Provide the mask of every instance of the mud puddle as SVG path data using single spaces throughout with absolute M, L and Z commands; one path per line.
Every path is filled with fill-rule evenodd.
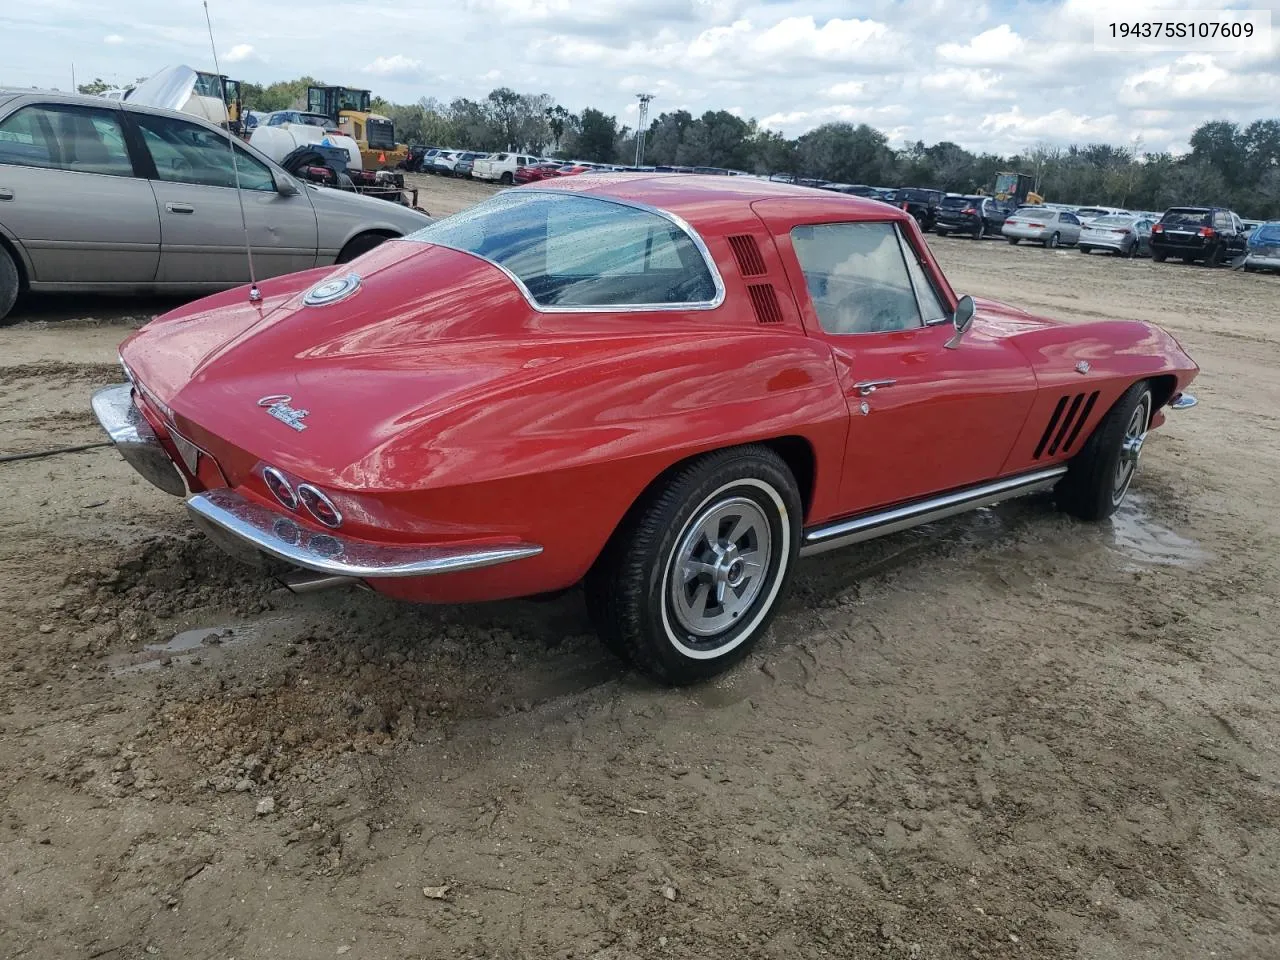
M 1196 542 L 1153 520 L 1149 514 L 1145 497 L 1131 492 L 1112 518 L 1112 546 L 1131 561 L 1126 569 L 1138 569 L 1140 565 L 1151 565 L 1193 567 L 1198 566 L 1210 559 L 1210 554 Z
M 273 617 L 257 620 L 190 628 L 177 632 L 169 641 L 147 644 L 140 650 L 110 656 L 103 661 L 111 676 L 126 676 L 158 670 L 167 667 L 200 663 L 222 650 L 254 641 L 261 641 L 279 632 L 290 619 L 285 617 Z

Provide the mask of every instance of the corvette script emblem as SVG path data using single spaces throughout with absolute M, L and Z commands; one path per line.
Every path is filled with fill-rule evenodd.
M 306 429 L 303 419 L 308 416 L 308 411 L 304 409 L 300 410 L 292 408 L 290 404 L 292 397 L 288 395 L 270 395 L 257 400 L 257 405 L 266 409 L 267 413 L 294 430 L 300 432 Z

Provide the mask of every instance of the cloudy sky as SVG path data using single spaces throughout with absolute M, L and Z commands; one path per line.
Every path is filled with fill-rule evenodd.
M 652 111 L 725 108 L 793 136 L 828 120 L 864 121 L 888 133 L 892 142 L 952 140 L 972 149 L 1011 153 L 1031 144 L 1100 141 L 1182 152 L 1191 129 L 1208 118 L 1240 121 L 1280 116 L 1280 0 L 867 0 L 777 0 L 305 0 L 299 3 L 209 0 L 224 73 L 263 83 L 310 73 L 330 83 L 368 87 L 392 101 L 483 95 L 497 85 L 550 94 L 572 110 L 594 105 L 634 125 L 636 91 L 656 93 Z M 122 84 L 176 62 L 206 69 L 212 64 L 200 0 L 8 0 L 0 5 L 0 36 L 5 37 L 0 84 L 69 88 L 73 62 L 79 82 L 97 77 Z M 1270 49 L 1221 53 L 1113 53 L 1093 49 L 1094 15 L 1123 10 L 1130 21 L 1145 9 L 1206 8 L 1270 9 L 1275 22 Z

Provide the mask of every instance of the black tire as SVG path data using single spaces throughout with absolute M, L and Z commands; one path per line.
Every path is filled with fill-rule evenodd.
M 514 177 L 512 173 L 508 171 L 504 171 L 500 176 L 499 181 L 502 185 L 509 186 L 514 183 Z
M 802 526 L 802 504 L 796 481 L 783 460 L 767 447 L 748 446 L 707 454 L 678 469 L 644 496 L 628 514 L 585 579 L 588 613 L 607 648 L 654 679 L 672 686 L 696 683 L 721 673 L 743 658 L 765 631 L 782 599 L 798 556 Z M 716 526 L 718 550 L 726 551 L 735 508 L 755 522 L 734 544 L 729 558 L 713 552 L 709 540 L 698 532 L 704 522 Z M 748 566 L 735 567 L 735 552 L 752 549 L 766 555 L 753 587 Z M 670 581 L 682 559 L 720 571 L 703 570 L 686 580 L 682 591 Z M 726 581 L 725 598 L 732 591 L 743 606 L 735 612 L 729 602 L 711 603 L 713 584 L 721 574 Z M 700 634 L 687 625 L 692 615 L 710 632 Z M 716 631 L 716 620 L 728 617 L 728 623 Z M 724 519 L 714 516 L 717 507 L 726 510 Z M 705 560 L 709 556 L 722 556 L 714 565 Z M 696 618 L 699 601 L 703 617 Z M 740 583 L 731 586 L 735 572 Z
M 977 240 L 983 239 L 985 235 L 985 222 L 980 219 L 972 234 L 972 239 Z
M 939 236 L 944 237 L 948 236 L 949 232 L 950 231 L 939 228 L 935 228 L 935 233 Z
M 390 238 L 382 234 L 361 234 L 349 241 L 340 254 L 336 262 L 340 264 L 348 263 L 378 246 Z
M 0 245 L 0 325 L 6 324 L 6 319 L 16 302 L 20 289 L 20 277 L 17 266 L 8 250 Z
M 1162 263 L 1166 261 L 1167 255 L 1165 252 L 1157 250 L 1153 248 L 1151 252 L 1151 256 L 1154 262 L 1158 263 Z
M 1125 392 L 1102 419 L 1078 454 L 1071 460 L 1067 473 L 1055 488 L 1055 495 L 1060 508 L 1082 520 L 1099 521 L 1110 517 L 1124 500 L 1137 467 L 1142 445 L 1151 420 L 1153 397 L 1149 384 L 1141 380 Z M 1135 450 L 1129 442 L 1136 433 L 1138 437 Z
M 1087 254 L 1091 253 L 1092 249 L 1091 247 L 1084 245 L 1079 245 L 1078 250 L 1083 254 Z
M 1019 242 L 1019 238 L 1014 237 L 1010 237 L 1006 239 L 1010 245 L 1016 246 Z
M 1054 232 L 1046 243 L 1047 248 L 1055 249 L 1059 247 L 1060 241 L 1060 233 Z
M 1204 263 L 1205 267 L 1216 267 L 1222 265 L 1224 251 L 1222 245 L 1220 244 L 1215 246 L 1212 252 L 1205 258 Z

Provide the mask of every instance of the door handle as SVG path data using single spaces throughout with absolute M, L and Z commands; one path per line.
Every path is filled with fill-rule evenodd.
M 179 214 L 190 214 L 195 212 L 194 205 L 182 202 L 166 202 L 166 211 Z
M 0 187 L 0 201 L 12 201 L 15 195 L 12 189 Z
M 857 389 L 859 395 L 864 397 L 873 394 L 877 389 L 888 387 L 897 383 L 896 379 L 883 379 L 879 380 L 862 381 L 854 384 L 855 389 Z

